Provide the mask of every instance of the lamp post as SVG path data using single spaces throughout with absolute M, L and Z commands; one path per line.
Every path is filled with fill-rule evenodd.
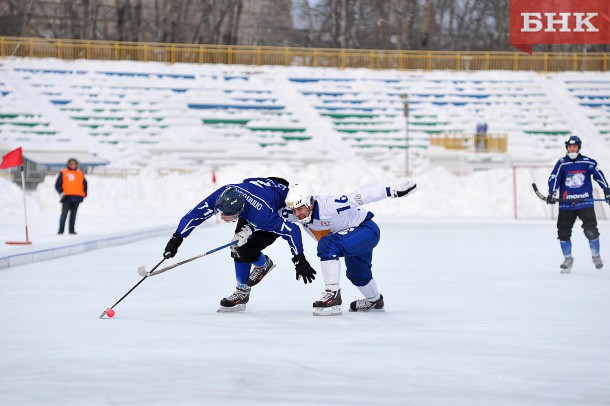
M 405 120 L 405 161 L 405 168 L 406 176 L 409 176 L 410 169 L 409 164 L 409 107 L 408 94 L 404 93 L 400 93 L 400 97 L 403 103 L 403 113 Z

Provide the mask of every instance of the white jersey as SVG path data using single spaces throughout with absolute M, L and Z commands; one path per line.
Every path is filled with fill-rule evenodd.
M 335 233 L 355 227 L 359 226 L 367 217 L 369 211 L 359 206 L 391 197 L 390 187 L 374 185 L 361 186 L 353 192 L 345 195 L 335 196 L 330 195 L 314 196 L 316 202 L 311 222 L 307 224 L 302 224 L 308 234 L 318 240 L 331 233 Z M 288 207 L 283 213 L 283 217 L 293 222 L 298 222 L 298 219 Z

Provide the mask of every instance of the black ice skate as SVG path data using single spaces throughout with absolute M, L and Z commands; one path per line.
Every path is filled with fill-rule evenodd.
M 329 316 L 342 315 L 340 305 L 342 304 L 341 293 L 340 289 L 336 291 L 326 290 L 323 294 L 321 299 L 313 303 L 313 316 Z
M 266 261 L 264 265 L 260 267 L 255 266 L 246 281 L 246 286 L 251 287 L 259 283 L 266 275 L 268 273 L 276 266 L 271 259 L 265 255 Z
M 384 304 L 383 297 L 381 294 L 379 299 L 375 301 L 371 301 L 367 298 L 354 301 L 350 305 L 350 312 L 365 311 L 384 311 Z
M 603 261 L 602 261 L 600 256 L 599 255 L 591 257 L 596 268 L 597 269 L 601 269 L 603 266 Z
M 573 265 L 574 259 L 571 257 L 567 258 L 565 258 L 563 263 L 560 265 L 561 273 L 571 273 L 571 270 Z
M 227 297 L 222 299 L 220 303 L 221 307 L 219 308 L 217 312 L 230 312 L 245 311 L 246 305 L 249 300 L 250 291 L 250 287 L 244 288 L 244 289 L 237 287 L 234 293 Z

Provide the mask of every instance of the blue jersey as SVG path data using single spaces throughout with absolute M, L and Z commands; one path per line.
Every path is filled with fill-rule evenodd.
M 571 160 L 567 155 L 559 160 L 556 164 L 548 180 L 549 191 L 549 195 L 554 195 L 559 188 L 559 198 L 567 200 L 574 199 L 593 199 L 592 183 L 591 178 L 592 176 L 604 190 L 608 189 L 608 183 L 604 175 L 601 170 L 597 169 L 597 161 L 579 154 L 575 160 Z M 559 202 L 559 210 L 574 210 L 593 207 L 593 201 L 581 201 L 569 202 Z
M 238 216 L 249 222 L 254 229 L 277 233 L 289 243 L 293 255 L 303 254 L 303 248 L 301 232 L 298 226 L 281 218 L 279 214 L 285 206 L 285 199 L 288 192 L 287 186 L 266 178 L 247 178 L 242 183 L 226 185 L 218 189 L 207 197 L 181 219 L 176 232 L 183 237 L 187 237 L 192 231 L 196 227 L 214 215 L 214 205 L 221 193 L 228 188 L 233 187 L 242 192 L 245 198 L 244 210 Z

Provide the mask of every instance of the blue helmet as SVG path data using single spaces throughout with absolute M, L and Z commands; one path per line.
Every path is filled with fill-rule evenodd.
M 216 200 L 214 209 L 216 213 L 221 213 L 230 216 L 236 216 L 240 214 L 244 209 L 245 202 L 245 198 L 243 194 L 234 187 L 230 187 L 223 191 L 220 195 Z
M 582 143 L 581 139 L 578 136 L 574 135 L 573 135 L 569 137 L 568 138 L 565 142 L 566 149 L 569 145 L 577 145 L 580 151 Z

